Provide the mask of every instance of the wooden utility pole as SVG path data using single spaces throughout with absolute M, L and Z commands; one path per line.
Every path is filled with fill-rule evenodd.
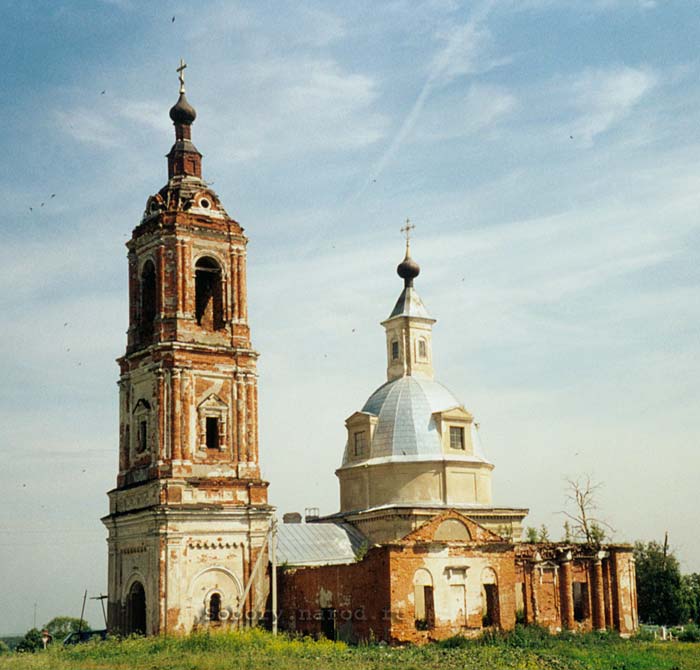
M 278 629 L 277 574 L 277 519 L 273 516 L 271 521 L 270 536 L 271 581 L 272 609 L 271 617 L 272 629 L 272 634 L 277 635 Z
M 99 600 L 102 608 L 103 616 L 105 624 L 105 629 L 108 626 L 106 612 L 104 604 L 104 600 L 108 598 L 108 596 L 103 594 L 98 595 L 100 596 L 94 597 L 90 597 L 91 600 Z
M 82 606 L 78 629 L 77 634 L 78 632 L 78 640 L 80 640 L 80 634 L 82 631 L 82 625 L 84 614 L 87 597 L 87 588 L 84 593 L 83 601 Z

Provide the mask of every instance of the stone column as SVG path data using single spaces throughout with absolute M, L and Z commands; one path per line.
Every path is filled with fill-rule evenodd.
M 156 430 L 157 434 L 158 455 L 157 453 L 158 460 L 163 460 L 167 458 L 167 449 L 165 437 L 166 414 L 165 407 L 165 383 L 163 370 L 159 368 L 155 371 L 156 381 L 156 418 L 157 426 Z
M 614 628 L 613 618 L 612 599 L 611 570 L 610 560 L 609 559 L 605 561 L 603 568 L 604 582 L 605 621 L 607 628 Z
M 246 430 L 247 458 L 245 459 L 249 462 L 254 462 L 254 437 L 253 418 L 254 414 L 253 405 L 253 380 L 249 376 L 246 380 Z
M 139 288 L 137 259 L 135 252 L 130 251 L 128 255 L 129 271 L 129 334 L 130 336 L 129 343 L 133 343 L 136 338 L 134 333 L 138 326 L 139 308 Z
M 572 555 L 569 550 L 562 558 L 560 564 L 560 607 L 561 623 L 563 628 L 571 630 L 575 627 L 574 608 L 572 571 Z
M 185 243 L 180 239 L 177 244 L 178 280 L 178 292 L 177 311 L 178 317 L 187 311 L 186 300 L 187 295 L 186 284 L 186 277 L 187 273 L 185 259 Z
M 156 250 L 156 265 L 157 281 L 156 304 L 156 314 L 160 322 L 164 318 L 167 304 L 166 289 L 166 251 L 163 243 L 161 241 Z
M 130 422 L 131 414 L 129 410 L 129 385 L 126 380 L 122 379 L 118 382 L 120 391 L 120 433 L 119 456 L 119 474 L 125 473 L 129 466 L 130 444 Z
M 230 284 L 231 306 L 231 316 L 232 320 L 237 321 L 239 318 L 239 292 L 238 269 L 238 256 L 233 248 L 231 249 L 230 258 L 230 270 L 231 280 Z
M 592 571 L 593 573 L 593 580 L 592 601 L 593 609 L 592 613 L 593 625 L 594 630 L 605 630 L 605 614 L 604 591 L 602 562 L 602 558 L 599 553 L 593 561 Z
M 247 300 L 246 295 L 247 291 L 246 268 L 246 257 L 244 251 L 239 257 L 239 294 L 240 306 L 239 310 L 241 319 L 247 323 L 248 314 L 247 311 Z
M 181 439 L 181 399 L 180 395 L 181 377 L 181 371 L 175 368 L 172 372 L 171 412 L 171 449 L 172 459 L 179 461 L 182 459 Z
M 184 370 L 181 379 L 181 398 L 180 413 L 182 418 L 181 453 L 183 460 L 191 460 L 192 457 L 190 447 L 192 430 L 190 409 L 192 405 L 193 383 L 193 376 L 191 370 Z
M 530 567 L 530 580 L 532 604 L 532 623 L 539 623 L 539 608 L 538 595 L 537 572 L 538 572 L 537 563 L 542 560 L 538 552 L 533 559 L 533 562 Z
M 252 395 L 252 410 L 251 423 L 252 439 L 251 437 L 252 445 L 252 460 L 257 463 L 259 462 L 258 435 L 258 394 L 257 381 L 254 376 L 251 387 Z
M 236 404 L 237 414 L 237 442 L 238 462 L 247 461 L 247 447 L 246 414 L 245 410 L 246 406 L 246 386 L 244 377 L 241 375 L 237 381 L 237 400 Z

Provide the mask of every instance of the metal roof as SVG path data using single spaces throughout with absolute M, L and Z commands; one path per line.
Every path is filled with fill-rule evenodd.
M 286 564 L 290 566 L 316 566 L 320 565 L 353 563 L 361 547 L 367 545 L 367 539 L 352 525 L 341 523 L 321 523 L 291 523 L 278 525 L 278 533 L 277 558 L 278 564 Z
M 347 444 L 342 466 L 390 461 L 457 460 L 487 462 L 475 423 L 471 424 L 473 454 L 467 455 L 455 454 L 445 455 L 433 414 L 462 406 L 461 402 L 445 387 L 436 381 L 414 376 L 406 376 L 386 383 L 377 389 L 366 402 L 362 411 L 378 417 L 369 452 L 361 462 L 350 458 Z
M 409 286 L 404 288 L 397 301 L 390 315 L 387 320 L 397 317 L 412 317 L 433 320 L 428 313 L 420 297 L 413 287 Z

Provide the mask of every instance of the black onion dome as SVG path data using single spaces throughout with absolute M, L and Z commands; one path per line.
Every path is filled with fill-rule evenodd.
M 405 258 L 397 267 L 397 274 L 404 279 L 407 286 L 411 285 L 413 280 L 420 274 L 420 268 L 417 262 L 411 258 L 407 250 Z
M 169 115 L 174 123 L 188 125 L 192 124 L 196 117 L 196 111 L 188 102 L 184 93 L 181 93 L 177 102 L 170 110 Z

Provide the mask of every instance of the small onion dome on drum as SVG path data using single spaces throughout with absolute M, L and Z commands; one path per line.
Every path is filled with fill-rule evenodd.
M 420 268 L 417 262 L 413 260 L 410 256 L 408 248 L 404 259 L 397 267 L 397 274 L 404 279 L 405 286 L 412 286 L 413 280 L 420 274 Z
M 181 93 L 177 102 L 170 110 L 169 115 L 173 122 L 177 124 L 190 125 L 196 118 L 196 111 L 188 102 L 184 93 Z

